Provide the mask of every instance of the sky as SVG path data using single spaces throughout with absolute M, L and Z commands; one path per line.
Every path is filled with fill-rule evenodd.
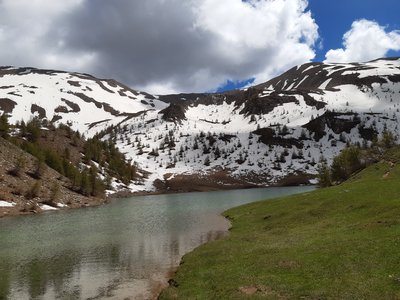
M 46 68 L 88 73 L 100 78 L 113 78 L 136 89 L 156 94 L 187 92 L 211 92 L 243 87 L 264 82 L 297 65 L 312 61 L 337 62 L 361 62 L 387 56 L 400 56 L 400 1 L 396 0 L 214 0 L 73 0 L 64 1 L 43 0 L 0 0 L 0 65 L 9 66 Z

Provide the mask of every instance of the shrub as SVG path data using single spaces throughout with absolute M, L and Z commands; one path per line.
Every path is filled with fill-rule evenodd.
M 36 162 L 35 171 L 33 173 L 33 177 L 37 179 L 41 179 L 43 176 L 45 172 L 45 165 L 43 157 L 41 156 Z
M 51 187 L 50 194 L 50 202 L 53 203 L 54 203 L 59 199 L 60 195 L 60 184 L 56 181 L 54 181 Z
M 392 132 L 385 130 L 382 135 L 382 137 L 380 141 L 381 145 L 387 149 L 393 147 L 396 143 L 396 139 Z
M 318 185 L 321 187 L 327 187 L 332 185 L 331 172 L 326 162 L 323 162 L 319 165 L 318 170 Z
M 24 157 L 20 156 L 17 160 L 13 169 L 9 170 L 9 174 L 15 177 L 20 177 L 22 174 L 24 167 L 25 169 L 26 162 Z
M 339 155 L 334 158 L 331 168 L 331 172 L 332 180 L 335 181 L 341 182 L 347 179 L 355 172 L 361 169 L 363 166 L 361 162 L 361 154 L 360 149 L 354 146 L 349 146 L 342 151 Z
M 40 181 L 36 181 L 25 194 L 25 198 L 30 199 L 31 199 L 35 198 L 39 196 L 41 187 L 41 183 Z

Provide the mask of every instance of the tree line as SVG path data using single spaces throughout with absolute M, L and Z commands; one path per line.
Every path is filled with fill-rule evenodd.
M 396 145 L 396 138 L 393 133 L 385 129 L 380 139 L 374 138 L 370 145 L 365 144 L 361 145 L 359 144 L 349 145 L 341 151 L 341 153 L 334 157 L 331 165 L 329 166 L 324 158 L 321 159 L 318 169 L 318 174 L 319 186 L 326 187 L 338 184 L 350 178 L 355 173 L 363 169 L 372 163 L 379 161 L 383 156 L 386 151 Z

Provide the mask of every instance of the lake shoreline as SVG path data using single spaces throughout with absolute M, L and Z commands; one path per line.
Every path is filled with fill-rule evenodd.
M 0 219 L 2 229 L 0 233 L 3 243 L 0 253 L 0 272 L 6 275 L 0 279 L 0 286 L 9 287 L 0 292 L 0 297 L 28 298 L 41 296 L 49 298 L 78 292 L 81 298 L 90 298 L 108 295 L 121 299 L 138 297 L 142 299 L 157 299 L 158 295 L 173 282 L 168 280 L 174 277 L 181 265 L 182 257 L 202 245 L 227 235 L 232 224 L 220 214 L 229 208 L 248 203 L 309 190 L 311 187 L 293 187 L 291 188 L 271 188 L 249 189 L 203 193 L 187 193 L 152 195 L 112 200 L 109 205 L 83 210 L 66 210 L 57 214 L 43 214 L 42 215 Z M 29 273 L 32 266 L 39 267 L 39 273 Z M 55 286 L 52 279 L 55 273 L 59 284 Z M 30 286 L 31 281 L 37 283 L 33 290 Z M 26 270 L 20 273 L 21 268 Z
M 170 270 L 171 271 L 167 273 L 168 275 L 167 279 L 165 284 L 161 284 L 157 287 L 151 290 L 150 299 L 153 300 L 157 300 L 163 291 L 170 287 L 175 285 L 177 283 L 174 279 L 182 264 L 185 256 L 195 251 L 200 247 L 206 244 L 208 244 L 214 241 L 219 240 L 225 239 L 228 235 L 233 226 L 232 222 L 231 221 L 228 217 L 223 215 L 226 211 L 225 211 L 218 215 L 229 223 L 229 227 L 224 231 L 224 235 L 221 236 L 216 239 L 210 240 L 203 243 L 197 246 L 197 247 L 190 251 L 186 253 L 182 256 L 178 265 Z
M 399 164 L 392 164 L 393 159 L 381 161 L 366 168 L 339 185 L 269 201 L 261 201 L 228 209 L 224 214 L 232 223 L 233 227 L 228 238 L 213 243 L 205 244 L 183 257 L 183 262 L 173 278 L 175 284 L 162 291 L 158 299 L 190 299 L 194 298 L 209 299 L 239 299 L 246 298 L 297 299 L 301 298 L 314 299 L 399 299 L 398 268 L 395 262 L 399 262 L 400 256 L 398 249 L 400 200 L 398 192 Z M 395 157 L 398 162 L 400 154 L 396 153 Z
M 25 216 L 54 212 L 65 211 L 63 210 L 86 208 L 107 205 L 110 201 L 118 199 L 140 196 L 166 195 L 175 194 L 181 194 L 199 192 L 213 192 L 235 190 L 240 189 L 244 190 L 249 189 L 255 189 L 279 187 L 313 186 L 313 184 L 301 184 L 287 185 L 283 182 L 279 182 L 271 185 L 258 185 L 246 183 L 232 185 L 206 186 L 198 187 L 200 186 L 186 187 L 185 191 L 184 189 L 170 190 L 140 191 L 136 192 L 124 191 L 119 191 L 108 195 L 104 198 L 96 198 L 92 197 L 90 202 L 79 204 L 75 203 L 71 206 L 57 207 L 53 209 L 42 209 L 38 206 L 37 206 L 30 210 L 25 210 L 21 207 L 17 205 L 6 207 L 0 207 L 0 219 L 8 217 Z

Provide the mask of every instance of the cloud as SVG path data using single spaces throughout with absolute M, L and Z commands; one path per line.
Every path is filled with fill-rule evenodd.
M 56 20 L 63 17 L 64 15 L 77 8 L 82 4 L 83 0 L 58 1 L 36 0 L 1 0 L 0 5 L 0 65 L 32 66 L 52 68 L 67 69 L 71 66 L 78 69 L 83 69 L 89 67 L 94 58 L 94 54 L 70 51 L 63 44 L 61 30 L 59 36 L 51 36 L 50 34 L 53 30 L 53 26 Z
M 255 78 L 255 83 L 262 82 L 297 64 L 309 61 L 315 56 L 314 47 L 318 37 L 318 27 L 307 8 L 308 0 L 249 0 L 245 2 L 240 0 L 151 0 L 141 1 L 119 0 L 81 0 L 59 1 L 33 0 L 2 0 L 0 4 L 0 43 L 8 47 L 0 47 L 0 62 L 4 65 L 32 66 L 86 72 L 102 78 L 114 78 L 135 88 L 155 93 L 170 92 L 197 92 L 213 90 L 228 80 L 237 81 Z
M 350 30 L 343 35 L 343 48 L 339 49 L 329 50 L 326 54 L 326 62 L 361 62 L 384 57 L 389 50 L 400 50 L 400 31 L 396 30 L 395 31 L 387 32 L 385 27 L 379 25 L 377 22 L 362 19 L 353 22 Z

